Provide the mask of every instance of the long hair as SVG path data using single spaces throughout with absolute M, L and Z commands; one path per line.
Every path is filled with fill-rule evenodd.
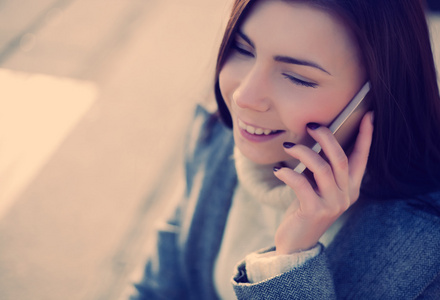
M 422 3 L 418 0 L 281 0 L 286 1 L 309 3 L 336 15 L 341 18 L 356 37 L 363 56 L 368 77 L 372 87 L 370 93 L 372 108 L 375 114 L 374 122 L 375 128 L 366 175 L 366 186 L 377 194 L 386 197 L 399 197 L 403 195 L 416 195 L 440 188 L 440 99 L 428 28 Z M 250 9 L 257 1 L 251 0 L 236 0 L 220 47 L 215 74 L 215 92 L 218 109 L 221 118 L 227 126 L 232 127 L 231 117 L 223 99 L 219 87 L 219 74 L 228 56 L 231 43 L 237 30 L 247 15 Z

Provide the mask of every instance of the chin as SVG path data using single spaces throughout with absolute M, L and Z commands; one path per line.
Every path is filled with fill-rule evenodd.
M 293 169 L 299 162 L 298 160 L 284 153 L 278 153 L 270 152 L 268 153 L 264 151 L 258 151 L 254 147 L 250 148 L 244 147 L 239 147 L 242 145 L 237 145 L 239 150 L 246 158 L 255 163 L 261 165 L 266 165 L 279 166 L 281 162 L 283 166 L 287 166 Z
M 260 157 L 256 157 L 249 155 L 244 154 L 245 158 L 246 157 L 253 162 L 257 164 L 263 165 L 267 165 L 272 164 L 274 165 L 279 161 L 266 159 Z
M 262 165 L 275 165 L 280 162 L 285 160 L 285 158 L 283 157 L 279 157 L 273 153 L 264 153 L 264 151 L 258 151 L 257 149 L 253 148 L 250 149 L 246 147 L 241 147 L 238 144 L 238 148 L 243 155 L 254 163 Z

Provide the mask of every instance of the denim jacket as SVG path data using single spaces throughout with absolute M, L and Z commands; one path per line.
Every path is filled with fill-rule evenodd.
M 240 266 L 232 281 L 237 299 L 440 299 L 440 213 L 438 209 L 440 201 L 440 192 L 426 195 L 419 199 L 357 201 L 361 204 L 350 217 L 329 246 L 320 254 L 294 270 L 252 285 L 247 280 L 245 266 Z M 147 260 L 143 280 L 135 285 L 137 291 L 130 299 L 217 299 L 213 278 L 214 264 L 221 243 L 226 221 L 237 179 L 232 154 L 234 146 L 232 132 L 216 118 L 199 105 L 188 138 L 185 169 L 186 173 L 186 191 L 174 212 L 158 230 L 156 247 Z

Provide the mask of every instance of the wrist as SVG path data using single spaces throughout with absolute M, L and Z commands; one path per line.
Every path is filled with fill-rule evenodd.
M 279 247 L 277 246 L 275 250 L 276 255 L 289 255 L 304 252 L 309 251 L 317 247 L 320 244 L 317 242 L 312 245 L 313 246 L 297 247 Z
M 252 283 L 260 282 L 302 266 L 308 260 L 320 254 L 323 248 L 322 244 L 317 244 L 316 246 L 306 251 L 285 255 L 278 255 L 276 250 L 265 252 L 255 252 L 248 255 L 245 259 L 246 271 L 249 282 Z

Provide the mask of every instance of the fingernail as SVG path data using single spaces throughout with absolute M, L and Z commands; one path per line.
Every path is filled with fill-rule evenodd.
M 293 147 L 294 145 L 295 147 L 295 144 L 291 142 L 284 142 L 283 145 L 283 147 L 288 149 Z
M 317 123 L 308 123 L 307 126 L 309 129 L 314 130 L 315 130 L 321 126 Z
M 275 166 L 273 168 L 274 173 L 275 172 L 276 172 L 281 169 L 281 167 Z

